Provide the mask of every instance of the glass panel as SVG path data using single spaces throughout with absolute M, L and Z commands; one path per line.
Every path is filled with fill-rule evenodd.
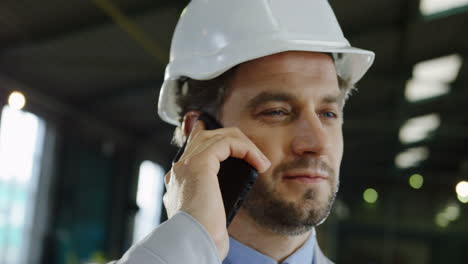
M 21 264 L 26 262 L 28 244 L 33 221 L 31 216 L 33 211 L 34 201 L 34 197 L 37 190 L 37 182 L 42 145 L 44 128 L 43 123 L 38 117 L 32 114 L 5 106 L 2 112 L 0 127 L 0 263 L 11 264 Z
M 144 238 L 148 234 L 160 223 L 161 212 L 162 208 L 162 201 L 164 181 L 164 171 L 160 166 L 150 161 L 143 161 L 140 167 L 137 195 L 137 203 L 139 210 L 136 215 L 134 226 L 133 243 L 137 242 Z

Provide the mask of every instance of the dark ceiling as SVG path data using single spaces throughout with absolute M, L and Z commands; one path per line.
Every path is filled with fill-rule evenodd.
M 344 1 L 332 0 L 332 5 L 347 37 L 354 46 L 376 51 L 376 62 L 368 75 L 358 84 L 359 92 L 352 96 L 347 106 L 344 130 L 346 144 L 342 172 L 342 196 L 344 200 L 361 194 L 363 189 L 372 186 L 384 192 L 404 193 L 411 192 L 406 178 L 415 171 L 425 176 L 425 191 L 419 191 L 428 202 L 439 194 L 447 199 L 453 199 L 455 183 L 464 177 L 468 179 L 468 114 L 463 106 L 468 96 L 468 68 L 465 62 L 468 51 L 468 8 L 460 8 L 429 17 L 420 16 L 418 0 L 364 0 Z M 160 120 L 156 113 L 156 105 L 170 46 L 171 36 L 180 13 L 188 1 L 174 0 L 114 0 L 115 10 L 103 0 L 34 1 L 30 0 L 8 0 L 0 2 L 0 84 L 2 89 L 20 88 L 40 105 L 64 112 L 65 117 L 85 119 L 91 124 L 154 149 L 160 153 L 173 153 L 174 149 L 169 144 L 173 128 Z M 442 97 L 414 104 L 405 101 L 404 92 L 406 81 L 411 78 L 414 63 L 458 52 L 464 59 L 457 80 L 451 84 L 452 92 Z M 398 138 L 399 128 L 408 118 L 431 113 L 440 113 L 441 125 L 431 138 L 414 144 L 428 146 L 430 153 L 429 158 L 415 167 L 403 170 L 396 169 L 394 163 L 396 154 L 407 147 L 401 144 Z

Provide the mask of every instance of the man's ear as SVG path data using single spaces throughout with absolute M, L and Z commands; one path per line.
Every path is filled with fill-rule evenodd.
M 185 137 L 188 137 L 193 128 L 201 113 L 200 111 L 193 110 L 188 112 L 184 115 L 182 126 L 182 128 Z

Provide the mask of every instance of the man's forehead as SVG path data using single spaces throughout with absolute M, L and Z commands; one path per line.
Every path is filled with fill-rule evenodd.
M 285 89 L 289 90 L 296 85 L 303 88 L 315 86 L 322 87 L 335 88 L 338 94 L 338 80 L 335 69 L 334 63 L 329 54 L 312 52 L 292 51 L 279 53 L 260 58 L 238 65 L 234 71 L 229 81 L 230 92 L 242 90 L 249 93 L 255 93 L 258 87 L 267 87 L 269 91 L 277 89 L 283 90 Z
M 228 93 L 228 98 L 233 96 L 246 103 L 250 106 L 256 105 L 260 102 L 284 100 L 300 102 L 315 93 L 314 97 L 324 102 L 341 101 L 342 94 L 339 88 L 337 77 L 332 57 L 328 54 L 311 52 L 291 51 L 276 54 L 264 57 L 241 64 L 235 70 L 234 74 L 230 80 L 230 88 Z
M 237 71 L 240 71 L 242 75 L 254 77 L 261 75 L 277 74 L 283 72 L 285 73 L 290 72 L 301 72 L 309 74 L 315 74 L 323 76 L 331 75 L 332 79 L 336 77 L 335 65 L 332 58 L 329 54 L 315 52 L 297 51 L 288 51 L 270 55 L 246 62 L 239 65 Z

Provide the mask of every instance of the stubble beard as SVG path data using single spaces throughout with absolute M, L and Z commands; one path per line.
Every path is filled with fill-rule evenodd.
M 278 234 L 292 236 L 300 235 L 311 230 L 312 228 L 321 224 L 328 216 L 335 200 L 338 189 L 338 177 L 328 165 L 321 161 L 314 159 L 306 159 L 302 158 L 286 164 L 281 164 L 274 170 L 273 175 L 278 175 L 282 172 L 290 168 L 310 168 L 316 166 L 328 172 L 329 176 L 327 180 L 329 188 L 327 197 L 324 199 L 320 197 L 320 190 L 313 186 L 304 190 L 302 197 L 296 201 L 290 201 L 281 198 L 282 196 L 272 185 L 259 178 L 243 204 L 243 207 L 251 218 L 259 225 Z

